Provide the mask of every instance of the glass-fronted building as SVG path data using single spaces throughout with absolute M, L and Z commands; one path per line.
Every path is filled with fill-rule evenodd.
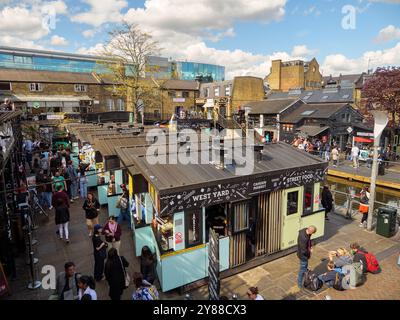
M 104 57 L 56 52 L 37 50 L 13 48 L 0 46 L 0 68 L 6 68 L 36 70 L 45 71 L 68 72 L 90 73 L 94 72 L 99 73 L 106 73 L 107 69 L 103 63 L 107 61 Z M 152 77 L 159 79 L 200 80 L 203 82 L 225 81 L 225 67 L 223 66 L 193 62 L 173 61 L 167 58 L 159 57 L 148 57 L 146 72 L 146 76 Z

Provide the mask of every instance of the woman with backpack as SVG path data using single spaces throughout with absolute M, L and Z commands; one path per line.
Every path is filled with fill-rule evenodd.
M 123 256 L 119 256 L 117 251 L 115 248 L 111 248 L 108 253 L 108 256 L 105 267 L 105 273 L 106 279 L 109 285 L 109 297 L 113 300 L 121 300 L 121 296 L 124 289 L 128 287 L 129 283 L 129 277 L 125 269 L 130 265 Z
M 79 287 L 78 294 L 78 300 L 97 300 L 97 294 L 95 290 L 95 283 L 94 278 L 90 276 L 82 275 L 78 280 L 78 289 Z
M 149 282 L 143 279 L 143 275 L 139 273 L 135 273 L 134 276 L 134 281 L 136 289 L 136 290 L 133 295 L 132 300 L 158 300 L 159 298 L 159 294 L 155 286 L 150 284 Z
M 329 254 L 329 260 L 334 263 L 335 270 L 339 272 L 346 277 L 343 283 L 343 289 L 355 289 L 357 285 L 362 284 L 362 264 L 353 262 L 353 258 L 349 252 L 344 248 L 339 248 L 335 251 L 331 251 Z

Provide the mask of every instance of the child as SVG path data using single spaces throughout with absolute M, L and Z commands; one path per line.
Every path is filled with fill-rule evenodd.
M 339 271 L 335 270 L 335 266 L 333 261 L 329 261 L 327 265 L 327 272 L 318 276 L 318 277 L 323 283 L 329 287 L 331 287 L 334 285 L 336 277 L 336 275 L 338 272 Z

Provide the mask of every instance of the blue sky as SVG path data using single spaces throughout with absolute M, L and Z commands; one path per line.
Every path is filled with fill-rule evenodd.
M 228 78 L 237 75 L 253 75 L 262 76 L 268 73 L 271 60 L 279 58 L 284 60 L 297 58 L 308 59 L 316 57 L 324 74 L 351 73 L 366 71 L 369 59 L 371 68 L 381 65 L 400 65 L 400 0 L 306 0 L 302 1 L 288 0 L 168 0 L 21 0 L 0 0 L 0 45 L 37 48 L 86 53 L 95 53 L 107 39 L 107 32 L 117 26 L 123 20 L 136 23 L 143 29 L 152 33 L 163 49 L 161 55 L 169 57 L 226 65 Z M 342 20 L 347 15 L 341 12 L 345 6 L 355 11 L 355 28 L 347 29 L 342 28 Z M 41 22 L 45 16 L 56 16 L 55 25 L 47 26 Z

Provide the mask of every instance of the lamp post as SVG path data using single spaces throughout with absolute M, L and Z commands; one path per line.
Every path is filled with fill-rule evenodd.
M 386 112 L 373 110 L 375 111 L 370 112 L 374 115 L 374 135 L 373 160 L 371 176 L 369 208 L 367 224 L 367 230 L 370 231 L 372 230 L 372 221 L 374 209 L 376 182 L 378 162 L 378 148 L 380 143 L 380 139 L 383 132 L 388 122 L 388 117 Z

